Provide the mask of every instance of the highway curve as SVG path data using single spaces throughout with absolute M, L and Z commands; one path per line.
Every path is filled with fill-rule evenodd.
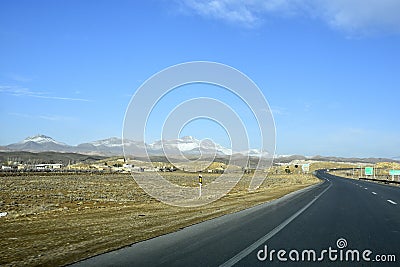
M 76 263 L 74 266 L 274 266 L 400 266 L 400 188 L 381 184 L 337 177 L 321 170 L 316 173 L 322 181 L 321 183 L 293 193 L 279 199 L 236 213 L 227 215 L 185 228 L 179 231 L 138 243 Z

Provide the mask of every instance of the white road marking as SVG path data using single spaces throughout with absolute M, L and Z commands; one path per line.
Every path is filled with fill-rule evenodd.
M 377 193 L 376 192 L 372 192 L 372 194 L 376 195 Z
M 366 190 L 369 188 L 364 188 Z
M 397 203 L 389 199 L 387 201 L 392 204 L 397 205 Z
M 231 258 L 227 261 L 220 265 L 220 267 L 231 267 L 254 251 L 256 249 L 262 245 L 280 231 L 287 225 L 302 213 L 309 207 L 322 195 L 332 186 L 332 182 L 328 187 L 317 196 L 305 206 L 294 214 L 279 225 L 268 233 L 252 244 Z

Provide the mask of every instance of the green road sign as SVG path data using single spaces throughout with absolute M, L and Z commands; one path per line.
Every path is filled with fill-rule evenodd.
M 365 167 L 365 175 L 373 175 L 373 167 Z
M 389 170 L 389 174 L 392 175 L 400 175 L 400 170 Z

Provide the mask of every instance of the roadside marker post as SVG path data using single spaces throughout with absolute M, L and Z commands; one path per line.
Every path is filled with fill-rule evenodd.
M 373 172 L 373 177 L 375 180 L 376 176 L 376 168 L 374 163 Z
M 201 174 L 199 174 L 199 199 L 201 197 L 202 185 L 203 179 Z

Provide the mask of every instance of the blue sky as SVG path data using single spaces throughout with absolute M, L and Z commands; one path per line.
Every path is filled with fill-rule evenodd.
M 229 65 L 241 71 L 251 78 L 263 92 L 273 112 L 276 126 L 277 154 L 324 155 L 370 157 L 400 157 L 400 126 L 399 122 L 400 74 L 400 2 L 395 0 L 363 1 L 358 0 L 306 1 L 301 0 L 241 1 L 230 0 L 210 1 L 20 1 L 2 0 L 0 4 L 0 115 L 1 121 L 0 146 L 15 142 L 40 132 L 68 144 L 74 144 L 121 135 L 124 114 L 131 97 L 139 86 L 152 75 L 169 66 L 188 61 L 213 61 Z M 210 137 L 226 146 L 226 134 L 217 126 L 210 126 L 208 132 L 198 130 L 208 122 L 186 126 L 184 133 L 200 138 Z M 196 97 L 196 89 L 191 96 Z

